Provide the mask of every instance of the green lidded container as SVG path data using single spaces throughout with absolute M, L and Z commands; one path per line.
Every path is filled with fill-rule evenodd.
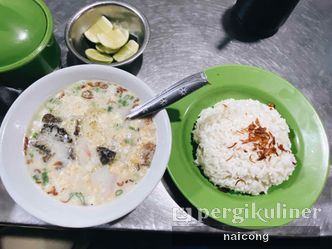
M 51 13 L 43 0 L 0 0 L 0 15 L 1 19 L 0 26 L 0 84 L 17 88 L 25 88 L 41 77 L 59 68 L 61 61 L 61 54 L 59 46 L 53 36 L 53 22 Z

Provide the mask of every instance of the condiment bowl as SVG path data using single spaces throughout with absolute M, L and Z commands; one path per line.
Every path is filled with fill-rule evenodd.
M 125 60 L 120 62 L 114 62 L 108 65 L 119 67 L 130 64 L 142 54 L 148 43 L 150 35 L 150 29 L 146 18 L 141 11 L 130 5 L 125 3 L 113 1 L 107 1 L 103 2 L 98 2 L 87 6 L 78 11 L 69 21 L 66 27 L 65 34 L 65 38 L 69 51 L 73 54 L 75 58 L 84 63 L 91 64 L 104 64 L 88 60 L 85 55 L 85 50 L 92 47 L 94 45 L 85 38 L 84 32 L 102 16 L 106 17 L 113 23 L 118 23 L 124 28 L 128 30 L 130 34 L 130 38 L 133 38 L 139 45 L 139 49 L 136 54 Z

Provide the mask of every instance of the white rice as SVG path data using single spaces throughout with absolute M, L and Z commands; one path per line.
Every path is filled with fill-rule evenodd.
M 278 185 L 287 180 L 295 168 L 296 160 L 291 151 L 291 144 L 288 136 L 289 128 L 286 122 L 275 109 L 258 101 L 249 99 L 245 100 L 241 100 L 228 99 L 220 102 L 211 107 L 203 110 L 200 114 L 193 132 L 195 142 L 198 143 L 196 164 L 202 167 L 204 173 L 209 179 L 213 183 L 218 186 L 240 192 L 255 195 L 262 193 L 266 193 L 271 186 Z M 257 119 L 259 120 L 261 127 L 265 127 L 275 138 L 276 146 L 282 144 L 284 150 L 277 149 L 278 155 L 274 154 L 269 158 L 259 160 L 259 155 L 253 149 L 253 142 L 244 143 L 240 141 L 248 138 L 248 133 L 241 134 L 240 131 L 248 127 L 252 123 Z

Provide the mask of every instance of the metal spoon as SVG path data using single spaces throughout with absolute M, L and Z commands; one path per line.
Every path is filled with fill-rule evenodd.
M 168 88 L 159 93 L 158 95 L 144 103 L 132 109 L 126 117 L 130 119 L 142 117 L 155 113 L 165 108 L 169 105 L 181 99 L 187 95 L 200 88 L 208 83 L 207 77 L 204 72 L 199 72 L 199 73 L 189 76 L 172 85 Z

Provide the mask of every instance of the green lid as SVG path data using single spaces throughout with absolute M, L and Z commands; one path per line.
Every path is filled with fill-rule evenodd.
M 0 0 L 0 14 L 1 18 L 0 27 L 0 35 L 1 39 L 0 46 L 0 72 L 4 72 L 18 67 L 32 60 L 47 44 L 52 34 L 53 24 L 51 14 L 43 0 Z

